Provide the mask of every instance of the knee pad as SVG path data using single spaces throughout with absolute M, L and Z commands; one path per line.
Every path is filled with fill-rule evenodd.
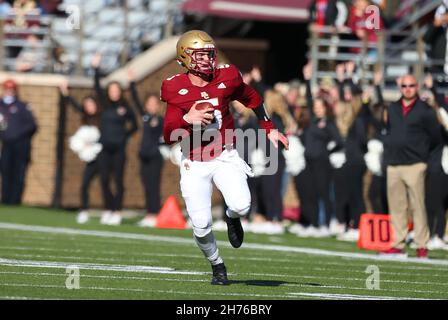
M 192 226 L 194 234 L 197 237 L 202 238 L 204 237 L 212 231 L 212 223 L 208 217 L 204 215 L 202 216 L 196 216 L 193 218 L 191 218 Z

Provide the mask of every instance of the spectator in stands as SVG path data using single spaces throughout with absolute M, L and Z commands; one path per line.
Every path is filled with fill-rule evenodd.
M 16 60 L 15 68 L 17 72 L 40 72 L 44 71 L 47 63 L 48 53 L 42 42 L 36 34 L 32 33 L 27 36 L 25 44 L 23 48 L 20 52 Z
M 429 233 L 425 203 L 425 178 L 430 151 L 439 143 L 440 129 L 435 114 L 429 105 L 421 100 L 418 94 L 418 88 L 417 79 L 411 75 L 407 75 L 399 79 L 402 97 L 389 107 L 387 125 L 388 134 L 386 138 L 385 149 L 388 157 L 387 176 L 388 197 L 391 220 L 394 229 L 395 237 L 391 248 L 381 253 L 389 255 L 405 255 L 405 239 L 408 232 L 408 222 L 407 209 L 411 209 L 413 219 L 415 235 L 415 243 L 417 247 L 417 258 L 427 258 L 427 243 L 429 239 Z
M 61 4 L 62 0 L 39 0 L 38 3 L 38 7 L 42 15 L 52 15 L 61 14 L 61 11 L 57 7 Z
M 107 213 L 102 216 L 101 223 L 112 225 L 119 225 L 122 219 L 121 212 L 123 204 L 124 188 L 124 173 L 126 158 L 126 148 L 127 142 L 131 135 L 135 133 L 138 128 L 135 115 L 133 111 L 123 96 L 122 88 L 118 82 L 110 82 L 105 91 L 100 84 L 100 77 L 99 68 L 101 61 L 101 55 L 97 53 L 92 60 L 92 66 L 95 71 L 95 89 L 102 109 L 100 129 L 101 133 L 101 138 L 100 142 L 103 146 L 102 151 L 98 158 L 100 170 L 101 182 L 105 200 Z M 115 189 L 115 194 L 112 194 L 110 176 L 114 175 Z
M 4 18 L 8 16 L 10 14 L 11 10 L 11 6 L 8 2 L 4 0 L 0 0 L 0 18 Z
M 257 66 L 253 66 L 251 70 L 247 72 L 242 72 L 243 82 L 251 86 L 262 96 L 266 93 L 265 92 L 268 88 L 268 87 L 263 81 L 263 80 L 260 68 Z
M 377 32 L 384 28 L 383 21 L 381 15 L 372 20 L 371 13 L 366 8 L 373 3 L 367 0 L 354 0 L 353 5 L 351 9 L 347 24 L 359 40 L 367 41 L 370 44 L 378 42 L 378 37 Z M 369 49 L 369 54 L 372 58 L 376 58 L 376 49 Z M 370 25 L 370 22 L 378 21 L 378 26 Z M 353 51 L 359 52 L 361 49 L 354 49 Z
M 81 197 L 81 204 L 80 211 L 77 216 L 77 222 L 84 225 L 89 219 L 89 188 L 93 179 L 99 174 L 99 168 L 97 158 L 98 153 L 102 149 L 94 145 L 98 141 L 90 141 L 90 139 L 88 144 L 86 143 L 81 146 L 83 148 L 75 148 L 82 161 L 86 162 L 84 169 L 80 193 Z M 69 95 L 68 86 L 68 82 L 64 81 L 60 86 L 60 103 L 63 108 L 69 103 L 77 113 L 78 111 L 82 116 L 82 125 L 78 132 L 83 129 L 89 128 L 90 132 L 92 127 L 95 128 L 98 133 L 100 113 L 96 100 L 93 96 L 88 96 L 84 97 L 80 105 L 74 98 Z M 77 142 L 71 140 L 70 145 Z
M 34 0 L 15 0 L 13 4 L 13 10 L 12 12 L 15 16 L 15 20 L 14 22 L 16 27 L 22 27 L 20 28 L 27 27 L 26 15 L 30 15 L 36 15 L 35 16 L 40 14 L 40 10 L 37 8 L 36 3 Z
M 32 137 L 37 130 L 37 126 L 30 107 L 27 103 L 20 100 L 17 93 L 18 86 L 14 80 L 8 79 L 3 84 L 3 93 L 0 102 L 0 140 L 2 144 L 0 164 L 2 179 L 2 203 L 7 204 L 20 204 L 24 188 L 26 172 L 30 159 Z
M 133 70 L 129 67 L 128 72 L 128 78 L 134 103 L 138 110 L 143 120 L 143 131 L 139 153 L 140 161 L 140 173 L 145 192 L 146 214 L 145 218 L 139 222 L 139 226 L 144 227 L 155 227 L 156 217 L 161 207 L 161 199 L 160 195 L 161 189 L 161 176 L 163 164 L 163 158 L 158 147 L 163 143 L 163 125 L 164 119 L 161 114 L 161 104 L 158 95 L 152 93 L 148 96 L 143 104 L 138 94 L 135 82 L 135 78 Z
M 313 0 L 309 8 L 309 13 L 311 26 L 311 30 L 318 31 L 320 27 L 327 26 L 331 26 L 337 28 L 342 28 L 345 24 L 347 20 L 348 15 L 348 11 L 344 1 L 336 0 Z
M 430 67 L 430 72 L 434 74 L 448 74 L 448 60 L 446 57 L 448 53 L 446 49 L 447 45 L 448 27 L 448 0 L 444 0 L 442 4 L 436 10 L 433 23 L 428 25 L 429 27 L 424 37 L 424 41 L 429 45 L 429 50 L 428 55 L 431 59 L 436 60 L 436 63 Z

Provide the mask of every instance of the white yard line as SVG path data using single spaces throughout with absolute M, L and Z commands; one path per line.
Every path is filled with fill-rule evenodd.
M 296 292 L 292 292 L 288 295 L 294 296 L 309 297 L 326 299 L 330 299 L 335 300 L 333 299 L 352 300 L 428 300 L 426 299 L 417 298 L 399 297 L 377 296 L 354 295 L 348 294 L 340 294 L 322 293 L 318 293 Z
M 209 292 L 180 291 L 174 290 L 153 290 L 137 288 L 128 288 L 106 287 L 92 287 L 88 286 L 86 287 L 81 285 L 79 291 L 85 290 L 106 291 L 118 291 L 137 292 L 160 293 L 175 294 L 191 296 L 192 295 L 205 295 L 214 297 L 218 296 L 241 297 L 245 297 L 245 300 L 247 297 L 266 298 L 287 298 L 292 299 L 297 298 L 292 295 L 287 294 L 279 295 L 256 294 L 244 293 L 220 293 L 219 291 Z M 2 286 L 16 287 L 39 288 L 51 288 L 62 289 L 67 290 L 65 286 L 51 285 L 36 285 L 24 283 L 1 283 Z
M 6 259 L 0 258 L 0 265 L 5 266 L 31 267 L 48 268 L 61 268 L 76 267 L 80 269 L 93 270 L 110 271 L 133 272 L 153 273 L 168 274 L 200 275 L 208 274 L 204 272 L 184 271 L 176 270 L 172 268 L 144 266 L 122 265 L 97 264 L 85 263 L 70 263 L 66 262 L 44 261 L 19 260 L 11 259 Z
M 196 254 L 173 254 L 165 253 L 133 252 L 115 251 L 111 250 L 103 251 L 98 249 L 98 246 L 90 245 L 83 245 L 82 250 L 78 244 L 76 249 L 70 249 L 41 247 L 21 246 L 0 246 L 0 249 L 3 249 L 15 251 L 28 251 L 51 252 L 86 253 L 91 249 L 94 250 L 96 254 L 117 255 L 122 256 L 128 254 L 132 256 L 165 257 L 172 257 L 204 260 L 203 256 L 199 252 Z M 234 260 L 255 261 L 260 261 L 274 263 L 284 263 L 306 265 L 316 265 L 339 266 L 342 268 L 332 268 L 332 270 L 337 270 L 341 269 L 347 272 L 347 264 L 323 260 L 316 262 L 315 258 L 311 261 L 309 260 L 297 259 L 297 257 L 291 256 L 291 258 L 279 258 L 238 256 L 226 255 L 226 258 Z M 381 271 L 385 274 L 404 275 L 416 275 L 415 270 L 440 271 L 446 271 L 446 267 L 440 266 L 394 266 L 388 265 L 386 266 L 380 266 L 382 270 L 384 268 L 391 269 L 398 269 L 402 271 L 398 272 L 393 272 Z M 351 267 L 365 267 L 365 262 L 351 261 Z M 402 272 L 403 268 L 413 270 L 412 274 Z M 328 268 L 313 267 L 312 270 L 328 270 Z M 132 261 L 141 262 L 149 262 L 149 260 L 134 260 Z M 351 268 L 350 271 L 355 270 L 355 272 L 364 272 L 362 269 L 362 271 Z M 62 256 L 58 256 L 56 257 L 63 258 Z M 73 259 L 73 256 L 68 257 Z M 45 257 L 51 257 L 46 255 Z
M 74 229 L 70 228 L 50 227 L 31 225 L 27 225 L 7 223 L 0 223 L 0 229 L 16 230 L 46 233 L 59 234 L 79 235 L 111 238 L 132 239 L 151 241 L 167 242 L 179 244 L 194 245 L 193 239 L 167 236 L 158 236 L 139 234 L 118 232 Z M 389 261 L 393 262 L 448 266 L 448 260 L 423 259 L 413 258 L 400 259 L 370 254 L 346 252 L 341 252 L 319 249 L 278 245 L 274 245 L 251 243 L 245 243 L 243 246 L 244 249 L 248 249 L 270 251 L 275 251 L 301 253 L 311 255 L 334 257 L 339 257 L 353 259 L 359 259 L 377 261 Z M 229 247 L 228 242 L 218 241 L 219 245 Z

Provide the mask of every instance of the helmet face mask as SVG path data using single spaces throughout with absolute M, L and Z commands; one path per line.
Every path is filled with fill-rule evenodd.
M 200 76 L 204 75 L 208 76 L 214 74 L 216 67 L 216 63 L 217 51 L 213 39 L 206 33 L 202 31 L 194 30 L 182 35 L 177 44 L 177 61 L 192 73 Z

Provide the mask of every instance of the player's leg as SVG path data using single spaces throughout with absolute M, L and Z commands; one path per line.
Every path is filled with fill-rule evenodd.
M 247 181 L 247 176 L 240 163 L 241 160 L 236 153 L 236 156 L 229 157 L 226 161 L 216 161 L 216 168 L 213 175 L 213 180 L 217 187 L 221 192 L 228 207 L 226 214 L 226 220 L 228 227 L 228 234 L 231 245 L 236 248 L 240 247 L 244 238 L 244 231 L 241 224 L 240 219 L 248 214 L 251 204 L 251 196 Z
M 180 183 L 182 195 L 185 202 L 188 214 L 192 224 L 194 237 L 198 246 L 212 266 L 213 273 L 212 284 L 228 284 L 227 275 L 223 261 L 219 254 L 219 252 L 212 228 L 211 202 L 212 190 L 211 176 L 209 173 L 210 164 L 184 159 L 180 164 L 181 179 Z

